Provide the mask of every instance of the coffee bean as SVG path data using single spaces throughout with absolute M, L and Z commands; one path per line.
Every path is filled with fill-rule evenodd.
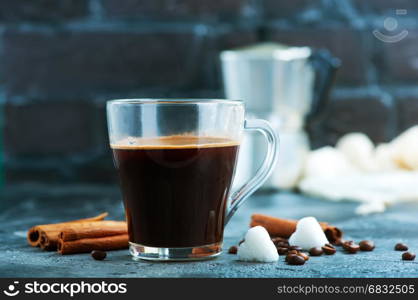
M 289 261 L 287 260 L 293 255 L 297 255 L 300 253 L 295 250 L 292 250 L 288 252 L 286 256 L 285 261 Z
M 405 244 L 401 243 L 397 243 L 394 248 L 397 251 L 406 251 L 408 250 L 408 246 Z
M 229 254 L 237 254 L 238 250 L 238 247 L 234 245 L 235 246 L 231 246 L 228 251 Z
M 344 248 L 348 253 L 353 254 L 357 253 L 360 249 L 360 246 L 354 243 L 350 243 L 352 244 L 346 244 L 348 245 Z
M 364 240 L 359 242 L 359 246 L 361 251 L 373 251 L 375 247 L 375 245 L 373 241 L 368 240 Z
M 304 257 L 301 256 L 296 254 L 291 254 L 286 257 L 288 259 L 286 260 L 289 265 L 301 265 L 305 264 L 305 260 Z
M 402 255 L 402 259 L 405 260 L 414 260 L 416 256 L 414 253 L 408 252 L 404 252 Z
M 94 250 L 91 252 L 91 256 L 96 260 L 104 260 L 106 258 L 107 254 L 105 251 L 98 250 Z
M 350 245 L 354 244 L 354 241 L 350 240 L 349 241 L 345 241 L 342 243 L 342 247 L 346 250 L 350 247 Z
M 307 254 L 300 252 L 296 255 L 298 255 L 304 258 L 305 260 L 305 261 L 309 260 L 309 256 Z
M 278 247 L 277 250 L 278 254 L 283 255 L 288 253 L 288 248 L 280 247 Z
M 302 251 L 302 248 L 298 246 L 290 246 L 289 249 L 292 250 Z
M 311 248 L 309 251 L 309 254 L 312 256 L 321 256 L 324 252 L 321 247 L 313 247 L 315 248 Z
M 322 247 L 323 252 L 327 255 L 332 255 L 336 253 L 336 248 L 331 245 L 327 244 Z

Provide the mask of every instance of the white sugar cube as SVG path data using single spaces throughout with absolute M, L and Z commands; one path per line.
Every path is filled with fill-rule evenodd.
M 289 240 L 289 244 L 293 246 L 299 246 L 304 250 L 308 250 L 314 247 L 321 247 L 328 243 L 329 243 L 321 227 L 316 218 L 312 217 L 306 217 L 299 220 L 296 227 L 296 231 L 290 236 Z
M 256 226 L 249 229 L 245 236 L 245 240 L 239 247 L 238 252 L 238 256 L 239 260 L 247 261 L 268 262 L 274 262 L 278 260 L 279 256 L 277 250 L 265 228 L 261 226 Z

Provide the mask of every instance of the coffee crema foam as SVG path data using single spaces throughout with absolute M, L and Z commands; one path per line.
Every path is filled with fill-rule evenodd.
M 174 136 L 169 136 L 154 138 L 147 138 L 129 137 L 121 140 L 115 143 L 111 143 L 110 145 L 112 149 L 124 149 L 128 150 L 143 149 L 165 149 L 200 148 L 205 148 L 226 147 L 237 146 L 240 144 L 238 141 L 226 138 L 205 136 L 190 136 L 176 135 Z

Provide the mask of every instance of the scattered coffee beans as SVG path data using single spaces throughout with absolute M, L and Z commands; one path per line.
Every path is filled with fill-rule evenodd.
M 324 252 L 321 247 L 313 247 L 315 248 L 311 248 L 309 251 L 309 254 L 312 256 L 321 256 Z
M 406 251 L 408 250 L 408 246 L 405 244 L 401 243 L 397 243 L 394 248 L 397 251 Z
M 373 241 L 368 240 L 364 240 L 359 242 L 359 246 L 361 251 L 373 251 L 375 247 L 375 245 Z
M 238 247 L 236 246 L 231 246 L 228 251 L 229 254 L 237 254 L 238 250 Z
M 287 254 L 288 250 L 288 248 L 280 247 L 278 247 L 277 250 L 278 254 L 281 255 Z
M 286 258 L 287 263 L 290 265 L 303 265 L 305 262 L 305 258 L 297 254 L 288 254 Z
M 96 260 L 104 260 L 106 257 L 107 253 L 104 251 L 98 250 L 94 250 L 91 252 L 91 256 Z
M 405 260 L 414 260 L 416 256 L 414 253 L 408 252 L 404 252 L 402 255 L 402 259 Z
M 298 246 L 290 246 L 288 240 L 288 239 L 280 237 L 274 237 L 270 239 L 276 247 L 279 255 L 286 255 L 285 260 L 289 265 L 303 265 L 309 258 L 309 256 L 320 256 L 324 254 L 328 255 L 332 255 L 336 253 L 336 249 L 335 246 L 341 246 L 348 254 L 356 254 L 359 250 L 364 251 L 373 251 L 375 248 L 375 243 L 370 240 L 361 240 L 358 245 L 352 240 L 347 241 L 340 239 L 332 242 L 332 244 L 326 244 L 322 247 L 316 247 L 312 248 L 308 251 L 309 255 L 302 252 L 302 248 Z M 106 256 L 106 252 L 97 250 L 91 252 L 92 257 L 97 260 L 103 260 Z M 409 252 L 404 252 L 402 255 L 402 260 L 408 260 L 410 261 L 415 260 L 416 254 Z M 408 246 L 403 243 L 397 243 L 394 248 L 396 251 L 408 251 Z M 238 246 L 231 246 L 227 252 L 231 254 L 237 254 L 238 250 Z M 239 242 L 240 245 L 246 240 L 244 239 Z
M 334 246 L 333 248 L 333 246 L 329 244 L 325 244 L 322 248 L 323 252 L 327 255 L 332 255 L 336 253 L 336 250 Z

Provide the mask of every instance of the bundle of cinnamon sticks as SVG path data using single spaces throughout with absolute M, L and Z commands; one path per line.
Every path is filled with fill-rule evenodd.
M 115 221 L 103 220 L 109 213 L 103 213 L 95 217 L 76 220 L 53 224 L 36 225 L 28 230 L 27 237 L 28 243 L 34 247 L 39 247 L 44 250 L 52 251 L 56 250 L 61 254 L 85 253 L 94 250 L 114 250 L 128 248 L 128 235 L 126 222 L 122 221 Z

